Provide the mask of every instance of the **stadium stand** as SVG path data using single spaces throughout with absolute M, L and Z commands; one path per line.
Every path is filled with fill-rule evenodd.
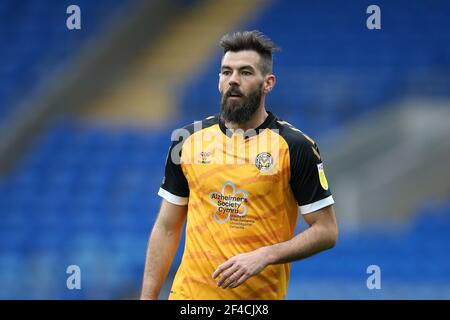
M 426 201 L 416 212 L 411 220 L 400 228 L 387 230 L 383 227 L 362 229 L 356 232 L 342 234 L 338 244 L 333 250 L 300 262 L 293 265 L 292 272 L 293 279 L 288 298 L 296 299 L 447 299 L 450 294 L 450 258 L 448 254 L 450 239 L 448 231 L 450 227 L 450 202 L 437 203 L 433 201 Z M 381 273 L 381 290 L 367 290 L 366 281 L 370 274 L 366 273 L 367 267 L 372 265 L 380 266 Z
M 130 283 L 130 276 L 139 281 L 147 237 L 154 218 L 152 214 L 158 211 L 159 199 L 148 195 L 156 194 L 161 177 L 154 173 L 162 170 L 167 148 L 166 133 L 154 132 L 129 132 L 113 133 L 92 128 L 78 127 L 69 121 L 63 121 L 38 140 L 33 151 L 24 158 L 17 174 L 7 177 L 1 184 L 0 212 L 2 212 L 1 237 L 2 266 L 6 264 L 7 272 L 2 271 L 2 277 L 16 279 L 15 287 L 23 289 L 13 297 L 40 297 L 52 297 L 52 291 L 44 289 L 53 282 L 52 276 L 63 277 L 65 270 L 57 270 L 58 266 L 78 264 L 86 275 L 94 279 L 86 289 L 87 297 L 112 298 L 120 296 L 119 288 L 123 288 Z M 33 265 L 48 281 L 33 287 L 28 287 L 34 277 Z M 71 297 L 63 294 L 68 290 L 59 290 L 58 298 Z M 16 291 L 2 290 L 3 294 L 10 295 Z M 20 273 L 25 267 L 31 270 L 24 275 Z M 20 261 L 22 268 L 15 268 Z M 41 261 L 41 255 L 47 257 Z M 111 292 L 107 296 L 103 292 Z
M 108 19 L 114 19 L 119 11 L 123 11 L 130 7 L 134 1 L 125 2 L 114 0 L 110 1 L 102 0 L 93 2 L 84 0 L 75 2 L 82 9 L 83 24 L 81 29 L 71 33 L 67 31 L 66 20 L 69 16 L 66 12 L 67 7 L 73 3 L 69 1 L 61 1 L 55 2 L 48 0 L 33 1 L 25 0 L 21 2 L 6 0 L 0 2 L 0 21 L 2 27 L 0 31 L 0 58 L 2 62 L 0 66 L 0 124 L 13 114 L 10 106 L 13 106 L 25 98 L 33 95 L 52 74 L 68 66 L 76 57 L 82 46 L 100 34 L 112 22 Z
M 156 217 L 160 201 L 156 194 L 160 184 L 171 130 L 180 124 L 199 119 L 218 110 L 217 74 L 220 58 L 219 51 L 216 58 L 206 64 L 182 86 L 183 93 L 178 106 L 181 116 L 160 129 L 112 128 L 74 121 L 70 116 L 59 117 L 40 135 L 35 138 L 30 149 L 19 159 L 16 168 L 0 178 L 0 299 L 92 299 L 137 298 L 140 289 L 148 234 Z M 268 102 L 274 111 L 311 135 L 319 137 L 326 131 L 336 130 L 356 121 L 363 115 L 382 111 L 387 102 L 410 93 L 434 96 L 448 96 L 449 77 L 437 82 L 450 68 L 449 21 L 450 3 L 443 1 L 427 2 L 378 1 L 383 10 L 383 26 L 389 33 L 371 33 L 364 28 L 366 1 L 357 6 L 329 1 L 320 4 L 309 1 L 272 1 L 262 13 L 244 27 L 263 30 L 284 49 L 274 57 L 279 82 Z M 401 229 L 390 230 L 369 228 L 341 234 L 337 248 L 292 265 L 292 281 L 288 299 L 329 298 L 369 299 L 392 298 L 450 298 L 450 202 L 437 203 L 431 199 L 424 199 L 424 204 Z M 19 1 L 0 1 L 0 29 L 0 61 L 7 61 L 0 65 L 0 122 L 7 121 L 15 102 L 32 93 L 56 68 L 63 68 L 76 56 L 75 49 L 104 26 L 110 13 L 124 9 L 124 1 L 77 1 L 84 11 L 87 27 L 69 41 L 61 39 L 66 16 L 54 15 L 67 7 L 67 0 L 57 4 L 49 0 Z M 373 263 L 382 267 L 383 291 L 367 290 L 365 269 Z M 82 290 L 66 290 L 66 266 L 78 264 L 82 271 Z M 62 30 L 53 27 L 54 23 L 62 24 Z M 422 85 L 428 80 L 439 85 Z M 180 249 L 175 260 L 180 260 Z
M 386 32 L 372 32 L 365 28 L 366 15 L 361 15 L 370 3 L 364 0 L 358 3 L 325 1 L 315 3 L 304 1 L 272 1 L 261 15 L 245 25 L 244 29 L 260 29 L 277 42 L 283 51 L 275 53 L 274 68 L 278 77 L 278 86 L 269 97 L 268 104 L 280 115 L 312 136 L 320 136 L 326 131 L 336 128 L 373 111 L 378 111 L 390 101 L 408 93 L 418 95 L 427 94 L 448 96 L 448 77 L 438 85 L 431 80 L 439 74 L 448 74 L 450 64 L 449 57 L 450 33 L 441 31 L 450 29 L 450 22 L 446 15 L 450 10 L 450 3 L 443 1 L 436 2 L 431 8 L 427 3 L 403 1 L 381 1 L 377 3 L 382 9 L 382 27 Z M 191 114 L 208 114 L 215 110 L 219 96 L 216 85 L 220 56 L 204 68 L 202 74 L 189 83 L 180 105 Z M 413 80 L 420 76 L 424 80 L 421 86 Z

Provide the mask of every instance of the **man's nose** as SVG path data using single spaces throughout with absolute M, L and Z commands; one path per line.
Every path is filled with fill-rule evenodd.
M 239 74 L 237 72 L 233 72 L 233 73 L 230 78 L 229 81 L 229 85 L 232 86 L 240 86 L 240 81 Z

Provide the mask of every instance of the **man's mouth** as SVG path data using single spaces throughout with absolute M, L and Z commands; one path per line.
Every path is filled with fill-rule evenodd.
M 235 93 L 231 93 L 227 96 L 230 98 L 241 98 L 243 95 L 239 93 L 237 93 L 233 92 Z

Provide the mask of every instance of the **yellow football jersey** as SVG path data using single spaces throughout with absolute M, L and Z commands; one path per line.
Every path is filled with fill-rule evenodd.
M 212 279 L 212 275 L 218 266 L 235 255 L 288 240 L 293 237 L 299 208 L 302 214 L 313 212 L 334 203 L 325 175 L 319 151 L 314 141 L 299 130 L 270 113 L 262 125 L 255 129 L 245 132 L 230 132 L 218 116 L 213 116 L 185 127 L 175 135 L 166 161 L 165 176 L 158 194 L 171 203 L 188 206 L 186 230 L 186 238 L 182 260 L 174 280 L 169 299 L 283 299 L 287 294 L 290 264 L 271 265 L 236 288 L 223 289 L 217 286 L 217 279 Z

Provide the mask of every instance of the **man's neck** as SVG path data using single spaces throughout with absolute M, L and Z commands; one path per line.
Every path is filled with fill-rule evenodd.
M 225 122 L 225 124 L 226 128 L 231 130 L 232 131 L 239 129 L 243 130 L 244 132 L 250 129 L 255 129 L 261 125 L 266 119 L 268 116 L 268 114 L 264 106 L 262 106 L 258 108 L 258 109 L 248 122 L 246 122 L 241 124 L 232 122 Z

